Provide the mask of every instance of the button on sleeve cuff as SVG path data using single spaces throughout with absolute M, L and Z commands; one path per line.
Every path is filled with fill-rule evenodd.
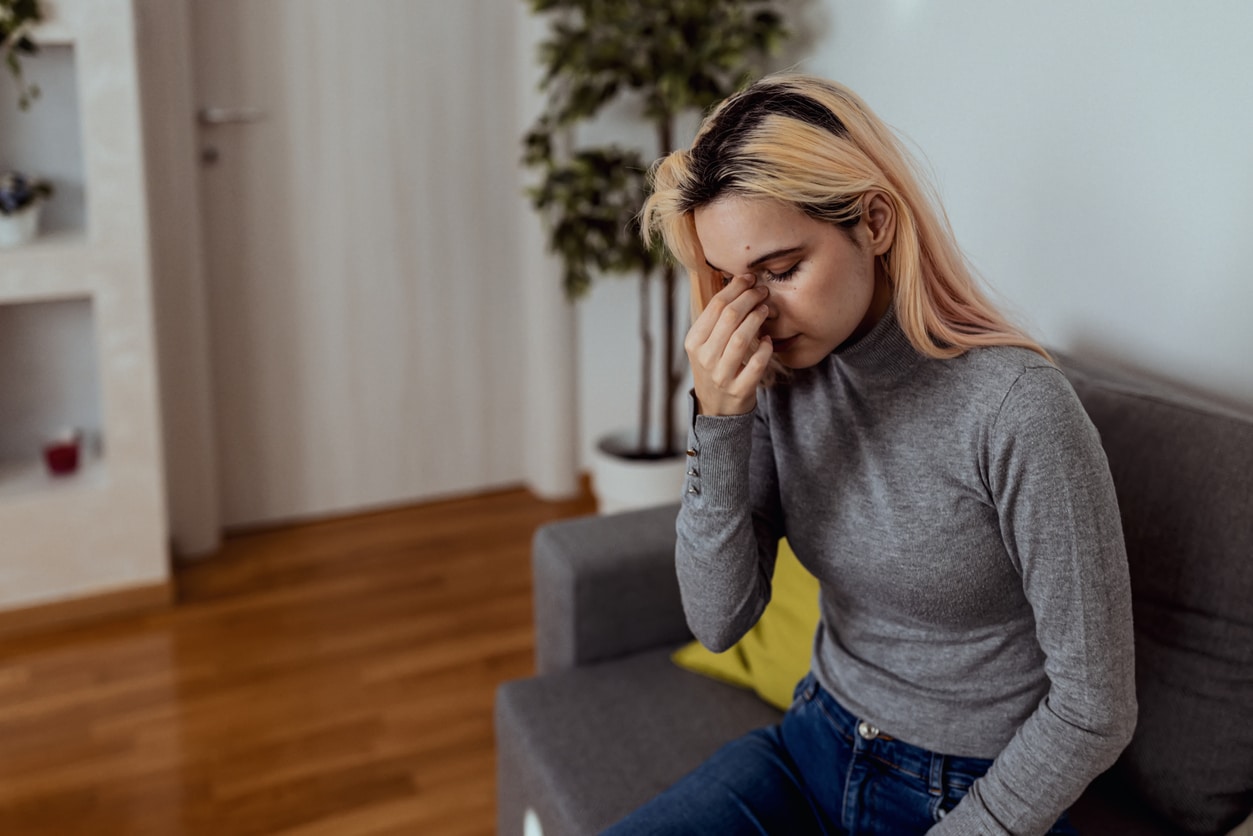
M 689 430 L 687 449 L 687 470 L 683 492 L 683 503 L 700 508 L 745 508 L 749 501 L 749 460 L 752 447 L 752 433 L 755 417 L 753 413 L 743 415 L 714 417 L 697 415 L 695 395 L 689 394 L 692 420 Z

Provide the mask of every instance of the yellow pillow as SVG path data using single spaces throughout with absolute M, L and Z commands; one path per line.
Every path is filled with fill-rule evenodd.
M 762 699 L 783 711 L 790 706 L 795 685 L 809 670 L 814 635 L 819 618 L 819 583 L 799 562 L 787 541 L 783 538 L 780 542 L 772 583 L 772 598 L 756 625 L 735 645 L 726 651 L 715 654 L 695 641 L 675 651 L 671 658 L 679 666 L 756 692 Z

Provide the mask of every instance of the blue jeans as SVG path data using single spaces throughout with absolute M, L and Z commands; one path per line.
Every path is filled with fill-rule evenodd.
M 925 833 L 963 798 L 973 783 L 992 765 L 992 760 L 942 755 L 887 737 L 850 714 L 821 688 L 811 672 L 798 684 L 793 705 L 779 725 L 754 731 L 724 746 L 700 767 L 606 832 L 612 836 L 678 834 L 731 836 L 741 834 L 843 834 L 897 836 Z M 1065 814 L 1048 833 L 1077 834 Z

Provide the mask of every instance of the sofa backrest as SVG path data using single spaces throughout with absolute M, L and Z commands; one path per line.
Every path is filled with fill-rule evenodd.
M 1169 387 L 1061 357 L 1063 368 L 1100 433 L 1118 495 L 1128 555 L 1134 603 L 1139 718 L 1135 734 L 1117 769 L 1149 806 L 1187 833 L 1224 833 L 1242 821 L 1253 807 L 1253 417 L 1197 400 Z

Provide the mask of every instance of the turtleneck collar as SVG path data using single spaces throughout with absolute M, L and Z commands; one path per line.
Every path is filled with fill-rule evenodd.
M 916 367 L 925 358 L 913 346 L 901 328 L 896 313 L 895 299 L 883 315 L 868 333 L 853 343 L 839 348 L 830 356 L 830 360 L 850 379 L 858 383 L 882 383 L 893 382 Z

